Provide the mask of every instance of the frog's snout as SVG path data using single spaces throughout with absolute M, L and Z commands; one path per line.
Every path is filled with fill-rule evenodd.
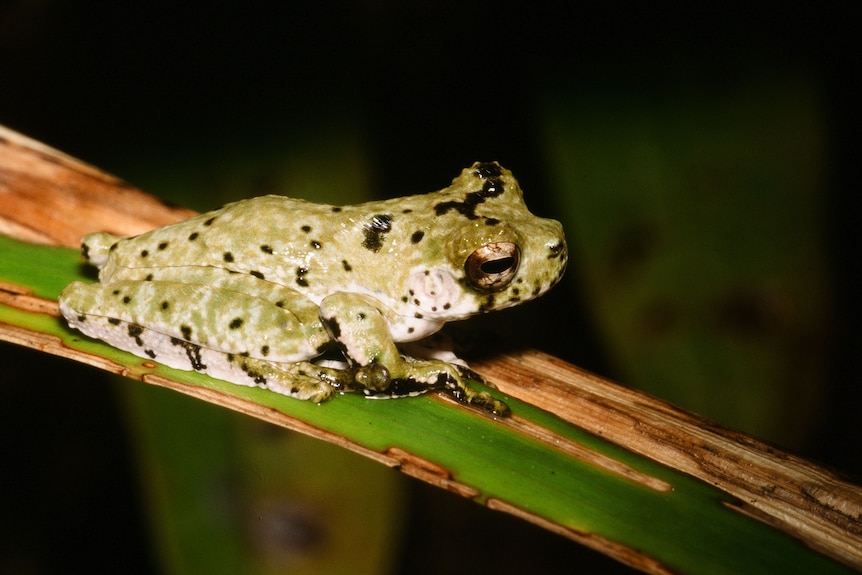
M 562 227 L 559 222 L 553 221 L 557 224 L 558 232 L 546 242 L 547 254 L 547 259 L 551 267 L 556 269 L 555 277 L 550 281 L 550 287 L 559 282 L 565 271 L 568 257 L 568 251 L 566 242 L 562 231 Z
M 567 249 L 564 241 L 557 241 L 549 244 L 548 248 L 550 253 L 548 256 L 549 259 L 560 258 L 564 260 L 566 256 Z

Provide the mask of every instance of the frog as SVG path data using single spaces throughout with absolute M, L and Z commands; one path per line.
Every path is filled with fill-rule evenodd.
M 508 416 L 509 405 L 470 381 L 494 387 L 452 354 L 444 358 L 408 356 L 401 348 L 437 333 L 446 323 L 514 306 L 539 297 L 560 281 L 566 267 L 567 248 L 561 223 L 533 215 L 526 207 L 521 188 L 511 172 L 496 162 L 477 162 L 456 176 L 449 187 L 425 194 L 339 206 L 275 195 L 246 199 L 136 236 L 124 237 L 101 231 L 83 236 L 80 249 L 85 260 L 99 269 L 98 282 L 71 282 L 59 295 L 59 308 L 70 328 L 133 354 L 173 368 L 202 373 L 231 383 L 263 388 L 289 397 L 321 403 L 340 393 L 356 392 L 370 398 L 410 397 L 434 390 L 494 415 Z

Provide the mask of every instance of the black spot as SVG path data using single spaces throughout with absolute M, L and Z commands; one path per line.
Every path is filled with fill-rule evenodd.
M 204 371 L 207 367 L 202 361 L 200 350 L 200 346 L 175 338 L 171 338 L 171 344 L 182 347 L 185 351 L 188 359 L 193 370 L 198 371 Z
M 480 305 L 478 310 L 480 314 L 493 309 L 494 304 L 494 298 L 493 294 L 488 294 L 485 300 Z
M 383 244 L 384 235 L 392 230 L 392 216 L 387 214 L 378 214 L 371 217 L 370 221 L 364 225 L 364 239 L 362 245 L 367 249 L 375 253 L 379 251 Z
M 182 325 L 180 328 L 181 332 L 183 336 L 186 340 L 191 340 L 191 336 L 192 332 L 191 327 L 186 325 Z
M 85 315 L 79 315 L 78 314 L 77 319 L 79 322 L 85 322 L 87 318 L 86 317 Z
M 108 318 L 108 323 L 112 324 L 113 325 L 118 325 L 121 323 L 119 319 L 113 318 Z
M 149 274 L 145 277 L 145 281 L 152 281 L 154 276 L 152 275 L 154 274 Z
M 258 371 L 252 369 L 246 364 L 244 364 L 243 369 L 247 374 L 247 375 L 253 379 L 254 383 L 259 384 L 257 385 L 265 386 L 267 382 L 266 377 Z
M 269 254 L 273 254 L 273 249 L 268 245 L 265 244 L 260 246 L 260 250 L 265 253 Z
M 145 258 L 149 255 L 149 254 L 148 250 L 142 250 L 140 253 L 140 257 Z
M 491 178 L 499 178 L 502 174 L 500 165 L 495 162 L 485 162 L 477 165 L 474 174 L 482 179 Z
M 83 243 L 81 245 L 81 252 L 82 256 L 86 259 L 89 259 L 89 251 L 90 249 L 88 245 L 89 244 Z
M 259 279 L 263 280 L 265 279 L 264 274 L 258 271 L 250 271 L 249 274 Z
M 413 333 L 415 330 L 415 328 L 413 327 L 409 327 L 407 331 L 409 333 Z
M 270 349 L 268 345 L 263 345 L 260 350 L 262 356 L 263 355 L 264 357 L 268 356 Z
M 232 263 L 234 260 L 234 258 L 231 252 L 225 252 L 223 255 L 223 260 L 228 263 Z
M 115 242 L 114 245 L 113 243 L 109 249 L 109 251 L 115 251 L 118 247 L 119 242 Z
M 321 248 L 321 244 L 319 241 L 313 240 L 310 243 L 311 247 L 314 249 L 319 249 Z
M 408 214 L 413 212 L 413 210 L 409 208 L 406 208 L 402 210 L 403 215 L 404 214 Z
M 114 289 L 112 292 L 112 295 L 119 295 L 120 291 L 118 289 Z
M 352 267 L 348 262 L 347 260 L 342 260 L 342 265 L 344 270 L 350 272 L 348 271 L 352 271 Z
M 281 308 L 282 308 L 285 306 L 285 302 L 283 300 L 279 300 L 279 301 L 275 303 L 275 306 Z
M 342 211 L 342 208 L 337 206 L 333 206 L 331 209 L 331 210 L 333 213 L 337 213 Z
M 166 300 L 165 300 L 161 302 L 160 306 L 162 310 L 167 310 L 169 307 L 169 302 Z
M 302 232 L 308 233 L 312 230 L 311 226 L 307 225 L 304 225 L 300 228 Z
M 422 319 L 423 317 L 423 315 L 421 313 L 417 312 L 414 315 L 414 317 L 418 319 Z
M 450 309 L 451 307 L 451 303 L 448 303 L 448 302 L 444 304 L 443 309 L 446 310 Z
M 166 249 L 170 243 L 165 241 L 158 244 L 158 250 L 162 251 Z
M 308 273 L 309 269 L 302 267 L 298 267 L 296 271 L 297 278 L 296 279 L 296 283 L 302 287 L 308 287 L 308 281 L 304 276 Z
M 135 340 L 136 345 L 143 346 L 143 342 L 140 336 L 143 332 L 144 328 L 142 326 L 135 324 L 128 324 L 128 333 L 129 337 Z
M 193 232 L 188 237 L 188 239 L 189 241 L 193 241 L 197 239 L 199 235 L 198 232 Z
M 150 349 L 146 349 L 145 348 L 144 353 L 152 359 L 155 359 L 157 356 L 154 350 Z
M 500 223 L 500 220 L 496 218 L 492 218 L 488 217 L 490 218 L 485 218 L 485 221 L 486 225 L 492 226 L 496 225 Z
M 401 299 L 402 302 L 407 303 L 409 301 L 409 297 L 407 296 L 402 296 Z
M 208 227 L 209 226 L 213 223 L 216 218 L 215 217 L 211 217 L 204 222 L 203 225 Z
M 231 329 L 238 329 L 242 326 L 244 322 L 242 318 L 237 317 L 232 320 L 229 325 L 230 330 Z
M 361 312 L 357 314 L 357 318 L 360 320 L 362 320 L 366 319 L 367 315 L 365 313 Z
M 127 304 L 131 301 L 131 297 L 129 296 L 124 296 L 122 301 L 123 301 L 124 304 Z
M 339 338 L 341 334 L 340 326 L 338 322 L 335 318 L 324 318 L 324 323 L 331 336 L 335 339 Z
M 440 216 L 446 214 L 449 210 L 454 210 L 471 220 L 479 218 L 475 213 L 476 207 L 484 202 L 489 198 L 501 195 L 505 191 L 501 181 L 494 179 L 485 180 L 482 190 L 467 193 L 462 201 L 456 201 L 452 200 L 440 203 L 434 206 L 436 216 Z
M 416 243 L 420 242 L 424 236 L 424 231 L 420 230 L 416 230 L 411 236 L 411 242 L 415 244 Z

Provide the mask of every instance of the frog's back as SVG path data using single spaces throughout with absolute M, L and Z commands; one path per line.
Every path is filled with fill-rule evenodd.
M 368 294 L 403 316 L 449 321 L 476 313 L 507 307 L 539 296 L 559 280 L 565 268 L 566 250 L 560 223 L 531 215 L 524 202 L 521 190 L 511 173 L 495 163 L 478 163 L 462 172 L 447 188 L 432 193 L 348 206 L 335 206 L 278 196 L 264 196 L 237 202 L 211 212 L 131 238 L 97 234 L 85 237 L 90 260 L 100 268 L 100 282 L 124 279 L 145 280 L 163 277 L 199 277 L 202 267 L 211 275 L 244 274 L 298 291 L 316 303 L 334 292 L 347 291 Z
M 229 204 L 219 209 L 133 237 L 124 238 L 104 233 L 89 234 L 82 241 L 82 251 L 89 261 L 100 268 L 100 281 L 110 281 L 118 271 L 188 267 L 209 267 L 257 275 L 256 270 L 268 270 L 267 277 L 273 279 L 283 275 L 292 281 L 296 268 L 306 262 L 312 253 L 320 249 L 322 239 L 331 236 L 331 231 L 339 227 L 335 220 L 342 208 L 280 196 L 262 196 Z

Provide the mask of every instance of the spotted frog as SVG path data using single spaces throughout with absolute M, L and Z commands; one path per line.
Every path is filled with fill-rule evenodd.
M 294 398 L 322 402 L 337 392 L 357 391 L 371 397 L 401 397 L 439 388 L 460 401 L 501 416 L 509 413 L 508 405 L 469 385 L 467 379 L 484 380 L 461 364 L 437 359 L 418 359 L 401 354 L 396 344 L 420 340 L 438 331 L 447 322 L 513 306 L 540 296 L 561 279 L 568 256 L 562 228 L 558 221 L 536 217 L 525 207 L 521 189 L 511 173 L 496 163 L 476 163 L 454 179 L 450 187 L 432 193 L 348 206 L 325 205 L 274 195 L 248 199 L 135 237 L 123 238 L 102 232 L 82 238 L 83 257 L 100 269 L 99 283 L 71 282 L 59 297 L 60 310 L 72 328 L 131 353 L 179 369 L 192 370 L 238 384 L 262 387 Z M 319 359 L 339 351 L 346 363 L 332 364 Z

